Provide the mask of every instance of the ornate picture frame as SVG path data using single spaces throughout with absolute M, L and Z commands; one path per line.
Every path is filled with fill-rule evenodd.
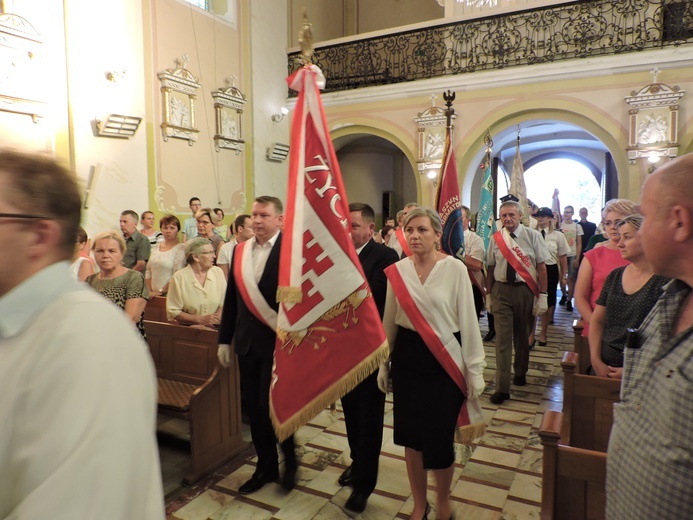
M 199 131 L 196 127 L 196 118 L 195 101 L 197 97 L 196 92 L 202 86 L 197 79 L 186 67 L 188 59 L 186 55 L 180 60 L 176 60 L 177 68 L 166 70 L 157 74 L 161 84 L 163 111 L 163 120 L 161 124 L 163 140 L 167 142 L 170 137 L 187 140 L 191 147 L 197 139 Z
M 234 150 L 238 154 L 244 150 L 245 138 L 242 118 L 243 114 L 243 107 L 247 100 L 240 90 L 234 86 L 229 84 L 233 82 L 233 79 L 227 79 L 227 87 L 218 89 L 212 92 L 212 96 L 214 101 L 215 115 L 215 125 L 216 131 L 214 137 L 216 151 L 218 152 L 222 149 Z

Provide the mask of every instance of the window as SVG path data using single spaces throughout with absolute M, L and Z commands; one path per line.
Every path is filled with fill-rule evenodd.
M 590 169 L 580 162 L 570 159 L 550 159 L 539 162 L 525 171 L 525 180 L 528 196 L 536 205 L 551 207 L 553 190 L 557 187 L 560 191 L 559 198 L 562 212 L 565 205 L 572 205 L 575 210 L 575 219 L 578 219 L 579 208 L 586 207 L 589 213 L 588 219 L 593 222 L 599 222 L 601 218 L 602 195 L 600 187 Z
M 234 28 L 236 28 L 236 0 L 176 0 L 194 6 L 208 13 L 216 19 L 221 19 L 230 24 Z
M 209 11 L 208 0 L 183 0 L 193 5 L 205 10 Z

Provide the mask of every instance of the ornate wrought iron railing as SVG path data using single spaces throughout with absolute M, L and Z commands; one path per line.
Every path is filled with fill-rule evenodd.
M 412 30 L 315 48 L 313 61 L 321 68 L 327 79 L 327 92 L 411 81 L 450 75 L 571 59 L 626 53 L 693 43 L 693 2 L 686 0 L 616 0 L 612 1 L 581 1 Z M 289 73 L 300 67 L 299 52 L 289 53 Z M 290 90 L 290 96 L 297 94 Z

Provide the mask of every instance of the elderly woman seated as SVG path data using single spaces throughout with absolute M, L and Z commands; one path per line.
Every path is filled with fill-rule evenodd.
M 180 324 L 205 327 L 216 327 L 220 324 L 221 315 L 227 284 L 224 274 L 219 267 L 214 266 L 215 254 L 214 247 L 208 238 L 197 237 L 188 241 L 185 246 L 185 256 L 187 264 L 185 268 L 174 273 L 169 284 L 166 308 L 168 320 L 177 320 Z

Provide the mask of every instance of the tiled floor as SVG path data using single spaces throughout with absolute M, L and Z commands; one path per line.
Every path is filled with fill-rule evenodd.
M 413 508 L 402 448 L 392 443 L 392 402 L 389 398 L 385 410 L 385 428 L 378 483 L 364 513 L 357 515 L 342 509 L 351 489 L 338 486 L 337 479 L 350 462 L 344 421 L 339 402 L 335 412 L 325 410 L 297 432 L 299 466 L 297 487 L 290 493 L 284 492 L 278 484 L 270 484 L 252 495 L 242 496 L 235 491 L 253 473 L 255 461 L 252 451 L 192 487 L 180 488 L 176 481 L 185 464 L 175 448 L 162 450 L 162 464 L 168 500 L 167 505 L 168 520 L 258 520 L 273 519 L 296 520 L 333 520 L 355 518 L 366 520 L 408 518 Z M 512 398 L 499 407 L 490 403 L 489 397 L 494 391 L 495 353 L 493 344 L 485 344 L 488 364 L 485 376 L 488 385 L 482 400 L 488 427 L 486 433 L 474 448 L 456 445 L 456 457 L 452 496 L 457 518 L 480 520 L 511 520 L 540 518 L 542 448 L 537 433 L 545 410 L 561 410 L 563 393 L 560 361 L 564 351 L 572 349 L 572 319 L 578 316 L 558 307 L 554 325 L 549 328 L 549 346 L 535 348 L 531 353 L 527 387 L 511 389 Z M 434 503 L 434 487 L 430 481 L 429 502 Z M 180 425 L 166 423 L 162 427 L 176 430 Z M 486 320 L 482 318 L 482 333 L 486 332 Z

